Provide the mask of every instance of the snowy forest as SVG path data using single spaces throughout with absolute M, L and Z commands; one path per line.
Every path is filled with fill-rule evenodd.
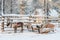
M 0 40 L 60 40 L 60 0 L 0 0 Z

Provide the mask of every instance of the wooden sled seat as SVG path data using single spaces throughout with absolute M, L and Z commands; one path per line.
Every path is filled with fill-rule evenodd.
M 42 27 L 40 31 L 42 33 L 48 33 L 52 31 L 53 33 L 54 31 L 54 29 L 55 25 L 49 23 L 45 25 L 43 29 Z

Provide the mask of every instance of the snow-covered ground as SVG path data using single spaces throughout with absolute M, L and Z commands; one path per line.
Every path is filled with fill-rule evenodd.
M 52 31 L 52 33 L 44 34 L 40 34 L 37 32 L 28 31 L 25 27 L 24 30 L 24 32 L 22 34 L 19 30 L 19 28 L 17 32 L 18 33 L 14 33 L 13 28 L 8 28 L 10 27 L 5 28 L 5 32 L 0 32 L 0 40 L 60 40 L 60 28 L 57 27 L 57 24 L 55 28 L 57 30 L 53 33 Z
M 0 40 L 60 40 L 60 31 L 57 31 L 57 32 L 50 34 L 38 34 L 34 32 L 29 32 L 17 33 L 9 33 L 11 34 L 5 33 L 0 33 Z

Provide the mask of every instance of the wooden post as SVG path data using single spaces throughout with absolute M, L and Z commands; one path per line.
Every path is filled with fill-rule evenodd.
M 2 27 L 1 25 L 2 29 L 1 27 L 2 33 L 4 30 L 4 17 L 2 17 Z

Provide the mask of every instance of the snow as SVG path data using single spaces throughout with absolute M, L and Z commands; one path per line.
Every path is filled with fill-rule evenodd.
M 60 40 L 60 28 L 56 27 L 59 26 L 55 24 L 56 28 L 54 29 L 56 29 L 54 33 L 52 32 L 53 33 L 43 34 L 39 34 L 38 32 L 34 32 L 27 30 L 29 29 L 24 29 L 24 32 L 22 34 L 18 29 L 18 32 L 16 33 L 14 33 L 13 28 L 7 28 L 9 27 L 5 28 L 5 31 L 3 32 L 2 33 L 0 28 L 0 40 Z M 57 17 L 58 16 L 56 11 L 55 10 L 51 10 L 51 14 L 49 14 L 55 17 L 56 16 Z M 10 14 L 6 15 L 3 16 L 14 16 L 12 15 L 8 15 Z M 42 13 L 40 9 L 38 9 L 39 10 L 39 14 L 40 12 Z M 44 14 L 40 14 L 42 16 Z M 15 13 L 14 15 L 16 16 Z M 53 14 L 54 12 L 54 16 Z M 19 16 L 19 15 L 18 14 L 18 16 Z
M 54 17 L 58 17 L 59 15 L 57 11 L 53 9 L 50 9 L 50 13 L 49 14 Z
M 54 9 L 50 9 L 50 13 L 49 11 L 50 16 L 57 17 L 59 16 L 58 12 Z M 30 16 L 30 15 L 30 14 L 25 15 L 13 14 L 3 14 L 3 16 L 14 16 L 12 15 L 17 16 L 22 16 L 26 17 Z M 41 9 L 36 9 L 37 12 L 38 10 L 38 15 L 40 16 L 44 16 L 43 12 L 44 13 L 45 12 Z M 31 16 L 34 16 L 35 12 L 32 14 L 31 15 Z
M 3 33 L 5 34 L 0 33 L 0 40 L 60 40 L 60 33 L 47 34 L 38 34 L 31 32 L 24 33 L 26 32 L 22 33 L 15 33 L 9 34 Z
M 28 29 L 24 28 L 24 30 L 22 34 L 18 29 L 18 32 L 17 33 L 14 33 L 13 28 L 9 28 L 9 27 L 5 28 L 5 32 L 0 32 L 0 40 L 60 40 L 60 28 L 56 27 L 56 31 L 54 33 L 52 32 L 52 33 L 48 33 L 48 34 L 40 34 L 38 32 L 33 32 L 28 30 Z M 18 28 L 19 29 L 19 28 Z M 10 31 L 9 31 L 10 30 Z
M 37 10 L 39 14 L 37 15 L 44 16 L 43 12 L 44 13 L 45 12 L 41 9 L 36 9 L 36 12 Z
M 36 10 L 38 13 L 39 14 L 35 15 L 35 11 L 33 14 L 30 15 L 33 16 L 39 16 L 43 17 L 45 15 L 43 13 L 45 12 L 41 9 L 37 9 Z
M 26 15 L 14 14 L 3 14 L 3 16 L 14 16 L 12 15 L 17 16 L 25 16 L 25 17 L 30 15 Z

